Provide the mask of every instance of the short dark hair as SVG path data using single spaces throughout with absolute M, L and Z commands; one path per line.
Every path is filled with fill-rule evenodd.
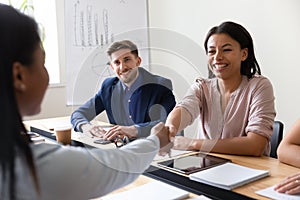
M 242 75 L 246 75 L 248 78 L 252 78 L 253 75 L 257 74 L 261 75 L 261 71 L 258 63 L 255 57 L 253 41 L 251 36 L 247 30 L 241 25 L 230 21 L 226 21 L 228 22 L 224 22 L 218 26 L 216 26 L 210 29 L 206 37 L 204 43 L 204 47 L 207 55 L 208 51 L 207 43 L 210 37 L 214 34 L 219 34 L 223 33 L 226 34 L 235 40 L 240 44 L 241 49 L 247 48 L 248 50 L 248 56 L 246 60 L 241 62 L 241 68 L 240 72 Z M 210 75 L 211 77 L 212 73 L 210 70 Z
M 129 40 L 123 40 L 121 41 L 117 41 L 113 43 L 108 47 L 107 52 L 107 54 L 110 58 L 112 54 L 113 53 L 119 50 L 124 49 L 130 49 L 132 54 L 134 54 L 137 58 L 138 56 L 138 49 L 136 45 L 132 42 Z

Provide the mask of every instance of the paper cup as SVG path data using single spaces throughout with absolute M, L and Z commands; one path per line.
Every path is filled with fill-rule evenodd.
M 72 127 L 70 126 L 66 126 L 62 127 L 55 127 L 54 129 L 56 136 L 56 141 L 63 144 L 64 145 L 70 145 L 71 143 L 71 137 Z

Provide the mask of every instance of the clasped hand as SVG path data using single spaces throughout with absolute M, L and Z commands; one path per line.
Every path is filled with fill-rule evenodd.
M 101 126 L 97 125 L 90 124 L 86 124 L 82 126 L 83 133 L 87 134 L 90 137 L 94 137 L 103 138 L 103 139 L 112 141 L 116 139 L 115 138 L 126 136 L 130 138 L 131 139 L 135 138 L 137 134 L 137 130 L 135 126 L 122 126 L 116 125 L 106 131 Z
M 81 128 L 83 133 L 90 137 L 97 137 L 102 138 L 103 136 L 106 132 L 102 127 L 98 125 L 88 124 L 83 124 Z
M 174 127 L 165 126 L 164 123 L 161 122 L 152 128 L 151 133 L 151 134 L 155 134 L 159 139 L 160 141 L 160 146 L 159 155 L 163 156 L 169 154 L 170 154 L 171 149 L 173 146 L 174 136 L 176 135 L 176 131 L 174 129 Z M 175 134 L 173 133 L 175 132 Z

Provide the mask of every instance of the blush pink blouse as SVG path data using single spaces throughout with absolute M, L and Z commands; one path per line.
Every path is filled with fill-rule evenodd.
M 198 78 L 195 83 L 191 86 L 184 98 L 177 105 L 186 109 L 190 113 L 192 121 L 183 122 L 185 127 L 193 123 L 193 122 L 199 115 L 200 121 L 198 135 L 198 139 L 219 139 L 246 136 L 248 132 L 253 132 L 265 137 L 270 141 L 273 129 L 273 125 L 276 114 L 274 106 L 274 97 L 272 84 L 270 82 L 267 78 L 259 75 L 257 75 L 250 79 L 244 76 L 240 85 L 231 95 L 223 114 L 221 103 L 221 95 L 218 88 L 217 78 L 207 79 Z M 270 143 L 266 148 L 264 154 L 269 156 L 270 148 Z

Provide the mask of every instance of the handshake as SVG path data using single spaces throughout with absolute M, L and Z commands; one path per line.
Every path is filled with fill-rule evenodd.
M 159 138 L 160 142 L 160 149 L 159 153 L 160 155 L 164 155 L 168 154 L 173 146 L 173 144 L 177 130 L 174 126 L 165 126 L 164 123 L 161 122 L 154 126 L 151 131 L 151 135 L 155 135 Z

